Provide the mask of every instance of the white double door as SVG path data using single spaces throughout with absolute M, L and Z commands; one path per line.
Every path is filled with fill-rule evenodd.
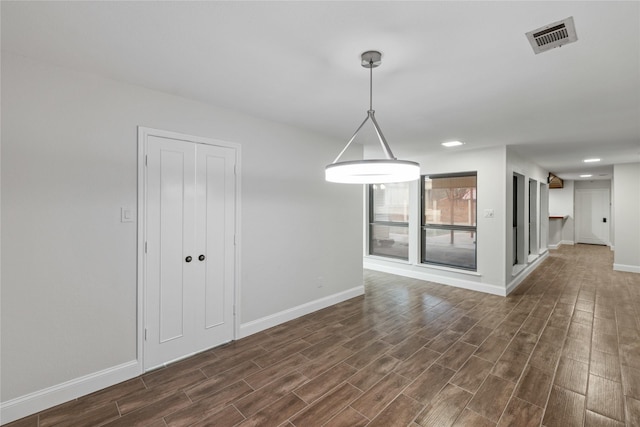
M 146 185 L 145 228 L 146 246 L 145 263 L 144 368 L 147 370 L 232 340 L 234 335 L 235 231 L 235 148 L 211 145 L 180 139 L 146 134 Z

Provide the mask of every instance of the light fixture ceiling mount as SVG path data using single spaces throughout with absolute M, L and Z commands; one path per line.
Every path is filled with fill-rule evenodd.
M 372 106 L 372 70 L 380 65 L 382 54 L 378 51 L 368 51 L 361 54 L 361 65 L 370 70 L 370 102 L 366 117 L 343 149 L 333 162 L 325 168 L 325 177 L 327 181 L 340 183 L 375 184 L 412 181 L 418 179 L 420 175 L 420 168 L 418 163 L 404 160 L 398 160 L 393 154 L 375 118 Z M 339 162 L 339 160 L 355 139 L 361 129 L 370 119 L 385 156 L 385 159 L 375 159 Z

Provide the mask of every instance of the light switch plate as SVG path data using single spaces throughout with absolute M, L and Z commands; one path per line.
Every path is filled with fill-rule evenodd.
M 125 223 L 126 222 L 134 222 L 134 214 L 132 209 L 123 207 L 121 209 L 121 222 Z

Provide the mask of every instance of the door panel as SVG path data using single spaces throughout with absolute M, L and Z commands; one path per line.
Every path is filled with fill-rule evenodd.
M 185 155 L 190 156 L 189 149 L 185 152 L 159 148 L 160 157 L 158 174 L 160 178 L 159 197 L 156 202 L 159 208 L 159 216 L 157 220 L 160 227 L 160 240 L 158 248 L 159 262 L 159 295 L 160 343 L 183 336 L 184 322 L 184 314 L 183 297 L 184 287 L 182 257 L 184 234 L 183 226 L 185 222 L 183 201 L 186 196 L 184 187 L 189 185 L 189 175 L 185 176 L 186 163 L 191 159 L 185 159 Z
M 198 338 L 205 343 L 210 340 L 220 340 L 225 336 L 233 336 L 233 284 L 235 280 L 234 254 L 232 249 L 235 230 L 235 177 L 234 173 L 235 153 L 233 149 L 207 145 L 199 145 L 197 160 L 198 206 L 199 222 L 199 230 L 207 230 L 196 236 L 198 240 L 197 246 L 203 248 L 202 254 L 206 254 L 202 278 L 204 297 L 203 313 L 199 318 L 202 322 L 203 334 Z

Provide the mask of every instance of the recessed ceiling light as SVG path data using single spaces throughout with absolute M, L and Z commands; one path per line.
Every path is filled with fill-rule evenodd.
M 594 162 L 598 162 L 602 160 L 599 158 L 587 158 L 589 159 L 584 159 L 583 162 L 588 163 Z
M 448 142 L 443 142 L 441 145 L 445 147 L 453 147 L 457 146 L 464 145 L 464 143 L 460 141 L 450 141 Z
M 590 174 L 584 174 L 579 176 L 582 178 L 586 178 L 591 177 L 593 176 Z

